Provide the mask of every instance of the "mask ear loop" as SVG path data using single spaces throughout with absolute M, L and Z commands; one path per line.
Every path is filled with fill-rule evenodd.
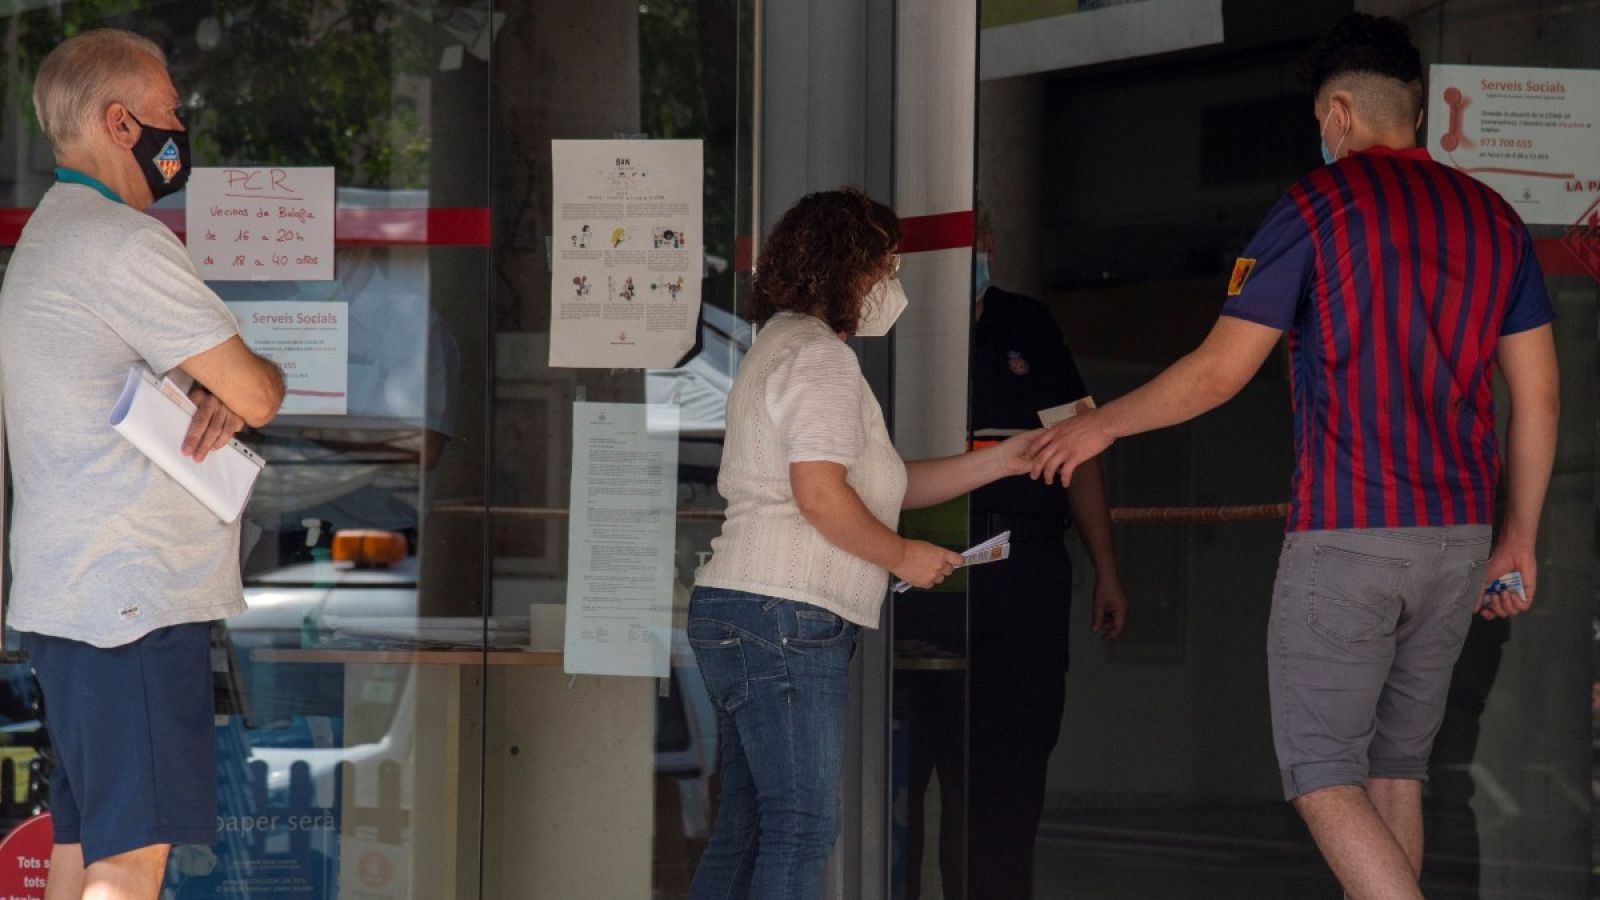
M 1331 152 L 1336 162 L 1339 158 L 1338 154 L 1343 144 L 1347 139 L 1351 129 L 1347 127 L 1339 142 Z M 1323 124 L 1319 133 L 1325 141 L 1325 131 L 1327 125 L 1331 120 L 1333 109 L 1331 102 L 1328 113 L 1325 117 Z

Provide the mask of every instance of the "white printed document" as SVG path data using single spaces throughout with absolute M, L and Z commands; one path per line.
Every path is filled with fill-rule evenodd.
M 574 403 L 564 654 L 564 671 L 569 674 L 631 675 L 666 678 L 670 667 L 676 536 L 679 410 L 674 404 Z
M 1010 552 L 1010 531 L 1007 530 L 963 552 L 963 563 L 956 568 L 961 568 L 1009 559 Z M 910 583 L 902 580 L 897 582 L 894 587 L 895 593 L 904 593 L 912 587 Z
M 257 477 L 266 463 L 263 459 L 236 440 L 198 462 L 182 453 L 182 445 L 196 408 L 183 391 L 169 379 L 158 381 L 150 372 L 133 366 L 110 418 L 110 425 L 227 524 L 237 520 L 249 498 Z

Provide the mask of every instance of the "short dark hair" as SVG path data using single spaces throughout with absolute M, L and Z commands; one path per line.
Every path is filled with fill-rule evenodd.
M 759 326 L 781 311 L 815 315 L 836 332 L 853 334 L 857 328 L 863 297 L 873 282 L 887 274 L 889 258 L 899 244 L 901 233 L 898 216 L 889 208 L 855 187 L 806 195 L 782 216 L 766 240 L 756 263 L 756 269 L 745 317 Z
M 1350 13 L 1330 31 L 1315 42 L 1300 65 L 1298 77 L 1315 98 L 1329 80 L 1345 74 L 1370 74 L 1388 77 L 1408 85 L 1420 82 L 1423 76 L 1422 57 L 1411 41 L 1408 26 L 1392 17 L 1378 17 L 1363 13 Z

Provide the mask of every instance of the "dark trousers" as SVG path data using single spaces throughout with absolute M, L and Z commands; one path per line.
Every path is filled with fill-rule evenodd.
M 1057 743 L 1064 710 L 1071 575 L 1070 559 L 1061 540 L 1030 542 L 1014 540 L 1012 560 L 971 569 L 968 653 L 965 693 L 958 673 L 919 673 L 896 681 L 912 689 L 899 705 L 910 722 L 910 786 L 905 898 L 919 898 L 926 791 L 935 770 L 940 781 L 940 869 L 946 898 L 968 897 L 974 900 L 1026 900 L 1032 896 L 1034 845 L 1043 807 L 1049 759 Z

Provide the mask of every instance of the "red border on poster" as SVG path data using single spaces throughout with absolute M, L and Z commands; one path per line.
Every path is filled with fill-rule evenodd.
M 1568 232 L 1556 242 L 1581 272 L 1575 274 L 1587 274 L 1600 282 L 1600 200 L 1596 200 L 1580 217 Z M 1540 253 L 1541 264 L 1545 262 L 1545 255 Z M 1545 268 L 1548 273 L 1551 268 L 1546 264 Z

